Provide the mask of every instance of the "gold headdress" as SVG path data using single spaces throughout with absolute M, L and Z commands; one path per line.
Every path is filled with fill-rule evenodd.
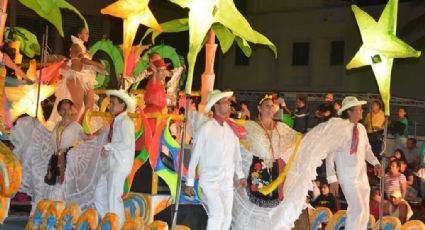
M 260 105 L 266 100 L 272 100 L 273 99 L 272 94 L 267 94 L 259 101 L 258 105 Z

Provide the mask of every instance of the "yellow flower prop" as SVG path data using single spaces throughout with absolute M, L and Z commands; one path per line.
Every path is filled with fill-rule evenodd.
M 15 87 L 6 87 L 5 89 L 6 95 L 8 99 L 12 104 L 10 115 L 12 122 L 16 120 L 20 116 L 26 113 L 30 116 L 35 117 L 36 115 L 38 85 L 34 84 L 32 85 L 26 85 Z M 41 102 L 49 97 L 54 94 L 56 86 L 52 85 L 42 85 L 41 88 L 39 105 L 38 114 L 38 118 L 43 124 L 45 121 L 41 104 Z
M 98 229 L 103 229 L 118 230 L 119 228 L 119 218 L 117 214 L 113 213 L 107 213 L 103 218 L 100 224 L 99 223 Z
M 145 225 L 145 222 L 142 217 L 137 217 L 133 218 L 127 218 L 122 227 L 122 230 L 130 230 L 139 229 L 143 229 Z
M 14 195 L 19 189 L 21 183 L 22 173 L 22 169 L 19 161 L 6 145 L 0 142 L 0 168 L 1 172 L 0 177 L 0 195 L 5 197 L 9 197 Z
M 81 226 L 86 226 L 88 225 L 90 229 L 96 229 L 97 225 L 98 217 L 97 211 L 96 210 L 92 208 L 88 208 L 79 218 L 76 225 L 76 229 L 80 229 Z
M 10 197 L 15 195 L 14 194 L 18 191 L 21 184 L 22 173 L 22 169 L 18 159 L 15 156 L 6 145 L 0 142 L 0 199 L 0 223 L 1 225 L 8 214 L 10 201 Z
M 45 216 L 48 210 L 48 208 L 52 202 L 51 201 L 47 199 L 43 199 L 37 203 L 36 209 L 30 217 L 28 221 L 25 229 L 27 230 L 40 229 L 42 221 L 42 220 Z
M 389 0 L 377 23 L 370 15 L 369 15 L 358 7 L 354 5 L 352 7 L 362 38 L 363 44 L 352 60 L 346 66 L 347 69 L 357 68 L 368 65 L 371 65 L 373 71 L 378 84 L 379 89 L 382 99 L 385 104 L 385 113 L 388 117 L 390 114 L 390 93 L 391 71 L 394 58 L 400 58 L 419 57 L 421 52 L 417 51 L 401 40 L 396 37 L 396 30 L 398 3 L 398 0 Z
M 0 224 L 3 224 L 4 220 L 7 218 L 9 210 L 10 203 L 10 199 L 11 198 L 7 197 L 0 196 Z
M 127 77 L 126 69 L 127 69 L 128 56 L 130 55 L 131 50 L 136 33 L 139 26 L 141 24 L 145 25 L 158 31 L 162 31 L 161 27 L 156 20 L 154 16 L 148 6 L 149 0 L 119 0 L 104 8 L 100 10 L 102 14 L 108 14 L 112 16 L 122 18 L 123 20 L 123 52 L 124 60 L 123 77 Z
M 65 208 L 65 206 L 64 202 L 60 201 L 52 201 L 50 205 L 47 209 L 47 211 L 44 217 L 42 222 L 41 229 L 56 229 L 57 223 L 58 223 L 62 213 Z
M 155 220 L 155 221 L 146 226 L 145 230 L 146 229 L 159 230 L 168 230 L 168 226 L 166 222 L 161 221 L 157 220 Z
M 72 204 L 67 205 L 65 209 L 62 213 L 58 224 L 57 229 L 60 230 L 66 229 L 67 225 L 69 225 L 73 226 L 77 223 L 79 216 L 80 209 L 78 205 L 74 203 L 70 203 Z
M 189 52 L 187 57 L 189 66 L 185 93 L 190 93 L 191 91 L 194 68 L 197 56 L 201 49 L 205 38 L 208 32 L 215 22 L 217 29 L 220 29 L 223 36 L 218 38 L 220 41 L 221 46 L 225 46 L 227 50 L 234 41 L 247 49 L 242 49 L 248 57 L 250 54 L 249 42 L 266 45 L 270 47 L 276 56 L 277 53 L 276 48 L 272 42 L 264 36 L 251 28 L 250 24 L 238 10 L 232 0 L 169 0 L 183 8 L 189 8 Z

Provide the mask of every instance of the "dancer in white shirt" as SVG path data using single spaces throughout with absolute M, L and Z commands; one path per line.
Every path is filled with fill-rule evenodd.
M 363 110 L 361 106 L 367 103 L 366 101 L 359 101 L 356 97 L 349 96 L 343 99 L 342 108 L 337 112 L 343 119 L 336 119 L 340 126 L 340 140 L 342 145 L 329 155 L 326 160 L 327 172 L 327 179 L 331 186 L 331 189 L 337 196 L 338 192 L 338 183 L 340 184 L 348 204 L 347 215 L 347 220 L 345 228 L 349 230 L 366 229 L 369 218 L 369 204 L 370 188 L 367 173 L 366 161 L 373 165 L 376 176 L 383 176 L 383 170 L 378 160 L 374 155 L 368 140 L 367 133 L 365 127 L 359 122 L 362 118 L 362 114 Z M 337 172 L 335 172 L 335 166 L 336 164 Z
M 238 137 L 233 123 L 227 119 L 230 109 L 230 103 L 228 99 L 234 92 L 222 92 L 215 90 L 208 95 L 208 102 L 204 110 L 208 112 L 213 106 L 214 118 L 210 119 L 202 125 L 197 132 L 188 171 L 188 178 L 185 189 L 185 194 L 189 196 L 195 195 L 193 190 L 196 167 L 198 164 L 199 182 L 202 192 L 202 201 L 207 207 L 208 219 L 207 230 L 229 230 L 232 218 L 233 192 L 234 188 L 233 181 L 235 173 L 241 186 L 246 186 L 247 182 L 242 171 L 241 162 L 240 146 Z
M 99 182 L 96 193 L 95 203 L 97 210 L 102 218 L 107 212 L 116 213 L 119 217 L 120 228 L 122 226 L 125 220 L 124 206 L 122 198 L 124 191 L 124 183 L 132 168 L 134 159 L 135 152 L 134 123 L 128 115 L 127 112 L 134 112 L 135 106 L 133 99 L 123 90 L 111 90 L 106 93 L 110 98 L 109 110 L 114 118 L 109 131 L 108 142 L 104 147 L 102 151 L 102 156 L 106 158 L 107 167 L 106 174 Z M 106 197 L 105 194 L 105 188 L 106 190 Z

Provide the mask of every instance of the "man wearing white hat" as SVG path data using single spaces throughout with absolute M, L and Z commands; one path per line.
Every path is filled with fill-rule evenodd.
M 384 215 L 387 215 L 396 217 L 400 220 L 401 224 L 403 224 L 409 220 L 413 215 L 413 212 L 408 202 L 402 198 L 402 194 L 400 191 L 396 190 L 391 193 L 389 202 L 384 203 Z
M 198 165 L 199 182 L 202 192 L 202 198 L 203 202 L 207 207 L 208 219 L 207 230 L 229 230 L 232 217 L 233 195 L 234 186 L 233 183 L 234 176 L 236 175 L 241 185 L 245 187 L 247 183 L 242 170 L 241 162 L 240 145 L 237 130 L 232 122 L 227 119 L 230 112 L 230 104 L 229 99 L 233 94 L 233 92 L 222 92 L 218 90 L 214 90 L 208 96 L 205 112 L 209 112 L 213 107 L 214 118 L 208 120 L 199 128 L 195 139 L 189 166 L 188 171 L 188 178 L 186 182 L 185 195 L 192 196 L 195 194 L 193 189 L 195 176 L 196 166 Z
M 369 217 L 369 204 L 370 188 L 367 173 L 367 169 L 365 161 L 367 161 L 374 166 L 374 171 L 377 176 L 383 176 L 383 171 L 378 159 L 374 156 L 369 143 L 365 127 L 359 122 L 362 118 L 362 105 L 366 104 L 366 101 L 359 101 L 356 97 L 348 96 L 342 102 L 342 106 L 338 113 L 344 120 L 337 118 L 329 120 L 329 124 L 334 123 L 339 126 L 340 132 L 339 136 L 342 143 L 335 152 L 329 154 L 326 160 L 327 181 L 331 186 L 331 191 L 337 195 L 338 191 L 338 183 L 340 184 L 348 204 L 347 217 L 345 228 L 349 230 L 367 229 Z M 337 171 L 335 173 L 335 164 Z
M 134 112 L 135 108 L 134 100 L 129 96 L 125 90 L 110 90 L 106 93 L 110 98 L 109 110 L 114 119 L 110 126 L 108 137 L 108 142 L 110 143 L 105 144 L 102 150 L 102 155 L 105 159 L 106 157 L 107 167 L 106 177 L 100 178 L 107 181 L 100 181 L 97 188 L 96 195 L 95 202 L 98 213 L 102 216 L 108 212 L 114 213 L 119 216 L 120 228 L 125 221 L 124 206 L 122 198 L 125 178 L 129 175 L 132 168 L 134 159 L 135 152 L 134 123 L 128 115 L 127 112 Z

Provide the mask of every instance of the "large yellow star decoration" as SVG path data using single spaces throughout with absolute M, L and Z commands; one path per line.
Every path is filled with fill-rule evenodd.
M 394 58 L 400 58 L 419 57 L 421 52 L 416 50 L 398 38 L 396 36 L 398 0 L 389 0 L 377 23 L 370 15 L 369 15 L 358 7 L 354 5 L 352 7 L 362 38 L 363 44 L 352 60 L 347 64 L 346 68 L 349 69 L 356 68 L 368 65 L 371 65 L 373 71 L 378 84 L 380 93 L 385 105 L 385 113 L 388 117 L 390 114 L 390 94 L 391 72 Z
M 15 87 L 6 87 L 5 90 L 6 96 L 10 103 L 12 104 L 10 110 L 10 118 L 13 123 L 20 115 L 26 114 L 33 117 L 36 117 L 37 100 L 38 84 L 34 84 L 32 85 L 26 85 Z M 38 114 L 38 118 L 43 124 L 45 121 L 41 105 L 41 102 L 49 97 L 54 94 L 56 86 L 52 85 L 41 85 L 40 92 L 40 96 Z
M 119 0 L 104 8 L 100 10 L 102 14 L 108 14 L 112 16 L 122 18 L 123 22 L 123 52 L 124 60 L 123 77 L 127 77 L 126 71 L 127 67 L 128 57 L 130 54 L 134 39 L 138 28 L 140 24 L 144 25 L 158 31 L 162 31 L 161 27 L 156 20 L 154 16 L 148 6 L 149 0 Z

